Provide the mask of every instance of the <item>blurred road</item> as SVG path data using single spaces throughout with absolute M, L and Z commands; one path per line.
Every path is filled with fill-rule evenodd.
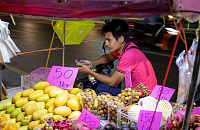
M 35 19 L 20 17 L 15 17 L 16 26 L 14 26 L 12 22 L 10 17 L 2 14 L 0 14 L 0 18 L 1 20 L 9 22 L 9 29 L 11 33 L 10 36 L 21 51 L 21 52 L 25 52 L 37 50 L 46 49 L 50 47 L 50 45 L 53 33 L 53 30 L 51 25 L 51 21 L 47 20 Z M 20 86 L 20 76 L 25 75 L 36 69 L 40 67 L 45 67 L 48 54 L 48 52 L 41 52 L 19 56 L 14 57 L 11 59 L 11 63 L 6 64 L 7 68 L 2 71 L 3 75 L 3 82 L 6 88 Z M 96 24 L 94 29 L 90 33 L 83 41 L 80 45 L 70 45 L 66 46 L 65 53 L 65 66 L 70 67 L 75 67 L 74 59 L 87 59 L 92 60 L 97 58 L 103 54 L 102 44 L 104 40 L 100 33 L 100 29 L 103 24 Z M 140 48 L 151 62 L 154 68 L 158 80 L 158 84 L 162 85 L 163 81 L 171 54 L 169 52 L 161 51 L 155 48 L 151 48 L 143 45 L 138 45 Z M 175 63 L 176 55 L 173 60 L 166 84 L 165 86 L 173 88 L 177 90 L 178 82 L 178 69 Z M 56 50 L 51 52 L 48 67 L 52 67 L 54 65 L 58 66 L 62 66 L 62 50 Z M 58 37 L 55 35 L 52 47 L 59 47 L 57 46 L 63 47 Z M 79 79 L 88 76 L 79 73 L 76 79 Z M 171 100 L 172 101 L 176 100 L 176 91 Z M 116 60 L 115 65 L 115 70 L 118 63 Z

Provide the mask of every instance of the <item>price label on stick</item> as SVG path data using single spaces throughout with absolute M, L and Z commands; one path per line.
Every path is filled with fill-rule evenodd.
M 78 71 L 78 68 L 69 67 L 53 66 L 48 76 L 47 81 L 52 86 L 56 86 L 62 89 L 64 89 L 71 90 L 73 87 Z
M 130 68 L 125 74 L 125 82 L 126 88 L 132 88 L 132 82 L 131 77 L 131 73 Z
M 161 100 L 165 100 L 169 101 L 171 98 L 175 90 L 175 89 L 170 88 L 166 87 L 163 87 L 162 93 L 160 98 Z M 160 85 L 156 85 L 152 92 L 150 96 L 158 99 L 161 92 L 162 86 Z
M 76 123 L 81 122 L 83 122 L 90 126 L 92 129 L 97 129 L 101 121 L 95 116 L 91 113 L 85 109 L 84 109 L 76 122 Z
M 140 110 L 140 112 L 137 125 L 138 129 L 139 130 L 159 130 L 160 126 L 160 124 L 162 116 L 162 112 L 156 112 L 155 115 L 154 114 L 154 111 Z M 152 122 L 151 129 L 150 127 L 151 121 Z M 153 114 L 154 116 L 154 117 L 153 119 Z
M 200 108 L 196 107 L 194 109 L 194 114 L 200 115 Z

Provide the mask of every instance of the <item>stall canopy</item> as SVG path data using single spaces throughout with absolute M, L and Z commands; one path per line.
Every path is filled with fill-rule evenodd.
M 200 0 L 168 0 L 129 0 L 125 1 L 119 0 L 0 0 L 0 12 L 15 14 L 25 15 L 38 16 L 60 18 L 95 18 L 105 16 L 129 17 L 149 17 L 158 15 L 163 14 L 170 13 L 170 10 L 168 2 L 170 3 L 174 12 L 182 17 L 186 17 L 189 21 L 194 22 L 198 21 L 200 10 Z

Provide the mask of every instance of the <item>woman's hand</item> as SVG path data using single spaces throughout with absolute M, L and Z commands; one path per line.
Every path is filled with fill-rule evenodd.
M 80 60 L 80 61 L 82 65 L 86 65 L 87 67 L 92 68 L 93 64 L 92 66 L 92 61 L 86 60 Z
M 83 73 L 84 74 L 90 74 L 92 71 L 89 67 L 83 64 L 77 63 L 77 68 L 79 68 L 79 72 Z

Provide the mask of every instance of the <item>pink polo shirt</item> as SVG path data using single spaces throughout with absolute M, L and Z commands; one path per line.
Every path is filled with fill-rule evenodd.
M 144 85 L 144 86 L 148 87 L 148 89 L 152 91 L 157 84 L 157 81 L 154 70 L 150 62 L 146 57 L 140 50 L 136 48 L 132 48 L 128 50 L 127 49 L 132 46 L 138 47 L 133 43 L 131 42 L 125 44 L 120 56 L 117 52 L 113 52 L 112 54 L 115 58 L 119 59 L 119 63 L 117 67 L 117 71 L 125 74 L 128 70 L 130 67 L 131 72 L 132 84 L 133 88 L 134 88 L 142 82 Z

